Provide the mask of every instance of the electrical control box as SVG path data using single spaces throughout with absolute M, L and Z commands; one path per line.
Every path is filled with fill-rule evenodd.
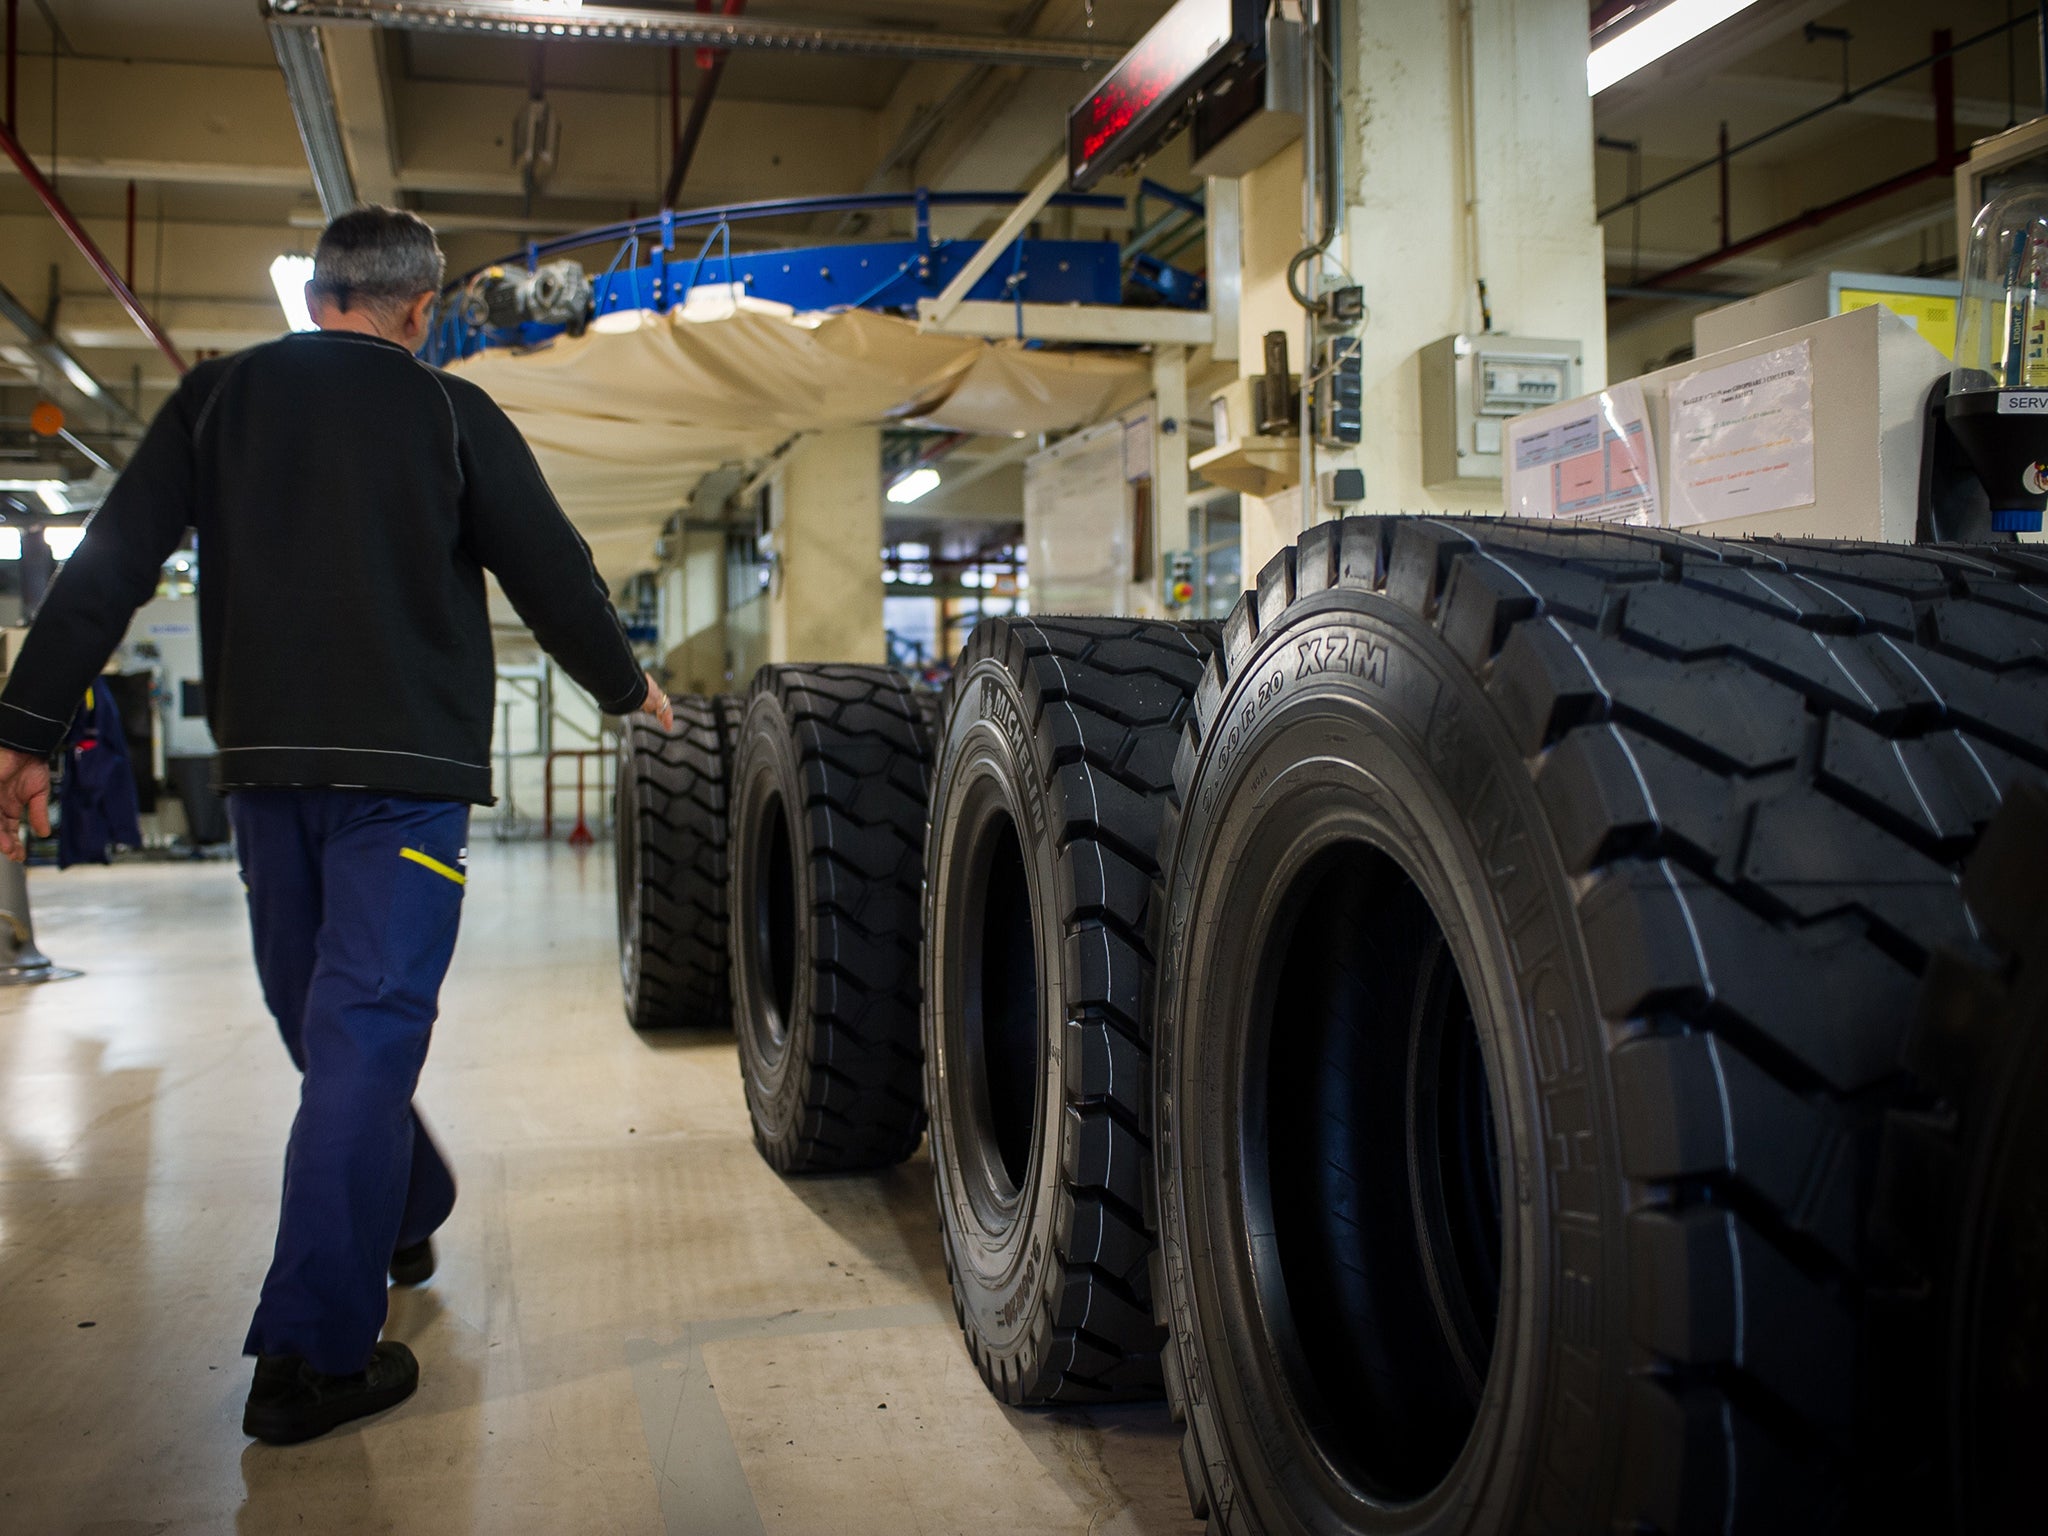
M 1420 351 L 1421 427 L 1424 481 L 1431 486 L 1499 486 L 1507 421 L 1524 412 L 1573 398 L 1580 392 L 1581 346 L 1575 341 L 1529 338 L 1490 332 L 1447 336 Z
M 1343 335 L 1322 340 L 1317 347 L 1314 385 L 1312 391 L 1316 436 L 1323 445 L 1338 449 L 1359 443 L 1362 435 L 1362 348 L 1357 335 Z

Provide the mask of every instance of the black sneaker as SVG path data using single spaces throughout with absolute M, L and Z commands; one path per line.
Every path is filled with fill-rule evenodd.
M 431 1237 L 411 1246 L 398 1249 L 393 1255 L 389 1272 L 392 1283 L 405 1286 L 417 1286 L 433 1276 L 436 1266 L 436 1256 Z
M 296 1444 L 320 1436 L 346 1422 L 391 1408 L 412 1395 L 418 1385 L 418 1363 L 408 1346 L 394 1341 L 378 1342 L 366 1370 L 346 1375 L 322 1375 L 296 1356 L 259 1357 L 243 1420 L 244 1434 L 274 1445 Z

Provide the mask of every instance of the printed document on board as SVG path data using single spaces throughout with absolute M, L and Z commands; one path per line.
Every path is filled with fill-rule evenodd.
M 1813 504 L 1815 496 L 1815 454 L 1810 340 L 1698 373 L 1672 384 L 1668 397 L 1669 425 L 1666 440 L 1670 455 L 1669 520 L 1672 527 L 1685 527 Z
M 1598 521 L 1654 526 L 1660 525 L 1655 450 L 1643 396 L 1638 383 L 1626 382 L 1581 401 L 1516 418 L 1510 422 L 1506 472 L 1508 512 L 1513 516 Z

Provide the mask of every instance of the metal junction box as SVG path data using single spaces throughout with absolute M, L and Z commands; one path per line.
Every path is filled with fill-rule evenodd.
M 1578 394 L 1582 348 L 1576 341 L 1521 337 L 1491 332 L 1448 336 L 1423 348 L 1419 354 L 1423 481 L 1430 486 L 1499 486 L 1506 422 L 1523 412 L 1567 400 Z

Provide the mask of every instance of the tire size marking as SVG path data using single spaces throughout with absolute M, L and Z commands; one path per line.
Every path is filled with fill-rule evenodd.
M 1260 719 L 1285 690 L 1286 678 L 1284 668 L 1276 668 L 1259 678 L 1255 689 L 1248 678 L 1241 690 L 1242 703 L 1237 707 L 1229 729 L 1220 744 L 1215 762 L 1205 777 L 1202 806 L 1205 812 L 1212 810 L 1235 756 L 1255 732 Z
M 1385 643 L 1358 632 L 1331 630 L 1294 641 L 1293 681 L 1334 673 L 1356 677 L 1381 689 L 1387 686 L 1389 652 Z M 1285 692 L 1289 681 L 1287 660 L 1284 653 L 1261 663 L 1272 668 L 1254 682 L 1249 678 L 1235 691 L 1240 702 L 1228 720 L 1228 728 L 1218 745 L 1216 758 L 1203 775 L 1202 810 L 1212 812 L 1233 759 L 1255 732 L 1263 717 Z

